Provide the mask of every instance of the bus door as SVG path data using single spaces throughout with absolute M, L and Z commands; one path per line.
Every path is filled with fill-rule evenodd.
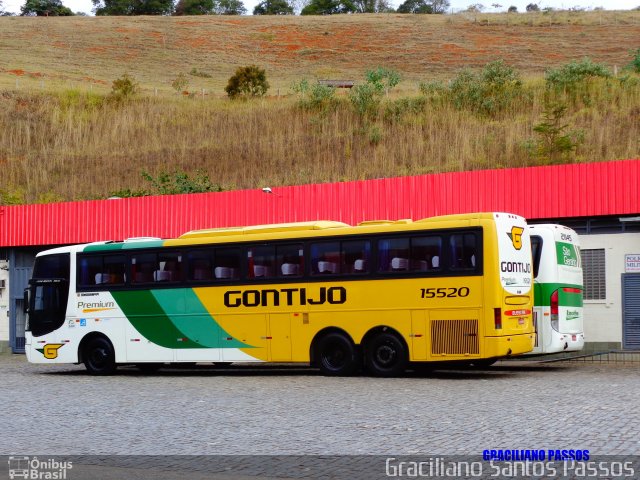
M 269 314 L 269 334 L 268 338 L 269 350 L 269 360 L 274 361 L 292 361 L 291 336 L 291 316 L 296 314 L 286 313 L 280 313 L 278 314 Z
M 427 312 L 423 309 L 421 310 L 411 310 L 411 341 L 412 345 L 411 354 L 412 352 L 411 361 L 426 360 L 428 356 L 427 353 Z
M 237 348 L 232 348 L 241 345 L 241 350 L 257 360 L 268 361 L 268 340 L 267 325 L 268 315 L 261 313 L 247 313 L 243 314 L 218 316 L 226 332 L 221 340 L 222 352 L 222 361 L 231 361 L 246 360 L 245 356 L 238 352 Z

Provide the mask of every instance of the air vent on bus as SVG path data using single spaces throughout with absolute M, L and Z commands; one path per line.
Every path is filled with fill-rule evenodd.
M 478 319 L 468 319 L 466 320 L 433 320 L 431 323 L 431 354 L 435 356 L 440 355 L 479 355 Z

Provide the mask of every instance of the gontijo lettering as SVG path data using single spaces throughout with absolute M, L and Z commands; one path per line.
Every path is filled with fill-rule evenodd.
M 339 286 L 333 287 L 320 287 L 317 293 L 309 294 L 306 288 L 292 288 L 249 290 L 229 290 L 224 293 L 224 305 L 231 308 L 242 306 L 246 307 L 269 306 L 280 306 L 281 302 L 285 305 L 289 306 L 294 305 L 318 305 L 327 303 L 330 304 L 344 304 L 347 300 L 347 291 L 345 287 Z

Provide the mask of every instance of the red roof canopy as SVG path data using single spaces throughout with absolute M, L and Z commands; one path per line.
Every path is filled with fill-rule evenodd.
M 103 240 L 118 240 L 139 236 L 171 238 L 193 229 L 315 220 L 336 220 L 354 224 L 364 220 L 409 218 L 418 219 L 437 215 L 486 211 L 507 211 L 530 219 L 640 214 L 640 159 L 609 162 L 475 171 L 273 188 L 273 193 L 264 193 L 261 188 L 217 193 L 192 194 L 0 207 L 0 246 L 15 246 L 69 244 Z

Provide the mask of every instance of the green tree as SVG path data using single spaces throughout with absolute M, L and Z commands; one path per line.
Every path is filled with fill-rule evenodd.
M 398 7 L 397 11 L 398 13 L 417 14 L 433 14 L 433 8 L 428 0 L 406 0 Z
M 25 4 L 21 8 L 20 16 L 74 16 L 73 12 L 62 4 L 61 0 L 26 0 Z
M 214 12 L 215 0 L 179 0 L 175 7 L 174 15 L 178 16 L 185 15 L 203 15 L 210 14 Z
M 239 67 L 233 76 L 229 80 L 225 90 L 231 99 L 264 96 L 269 88 L 269 84 L 266 78 L 266 74 L 265 70 L 255 65 L 248 65 L 250 66 Z
M 400 74 L 395 70 L 379 67 L 376 69 L 367 71 L 365 75 L 368 83 L 372 85 L 378 92 L 388 94 L 391 89 L 398 85 L 401 79 Z
M 256 5 L 253 11 L 253 15 L 294 15 L 294 10 L 291 4 L 286 0 L 264 0 Z
M 529 12 L 538 12 L 540 9 L 537 3 L 529 3 L 526 7 L 526 11 Z
M 304 7 L 301 11 L 301 15 L 327 15 L 347 13 L 352 13 L 356 12 L 356 8 L 351 0 L 311 0 L 309 4 Z
M 176 5 L 174 15 L 209 15 L 213 14 L 222 15 L 241 15 L 246 13 L 246 9 L 241 0 L 179 0 Z
M 388 0 L 352 0 L 357 12 L 360 13 L 381 13 L 392 12 L 393 10 L 390 6 Z
M 513 6 L 513 5 L 508 8 L 508 13 L 517 13 L 518 11 L 518 10 L 517 6 Z
M 537 157 L 544 163 L 559 163 L 567 161 L 571 153 L 575 151 L 582 139 L 582 132 L 567 132 L 568 124 L 563 122 L 567 111 L 567 105 L 559 103 L 552 103 L 547 105 L 543 115 L 543 121 L 535 125 L 533 129 L 536 133 L 540 135 L 540 139 L 537 143 Z
M 97 16 L 120 15 L 128 16 L 145 15 L 168 15 L 172 14 L 174 9 L 173 0 L 92 0 L 94 7 L 94 11 Z
M 243 15 L 248 11 L 241 0 L 218 0 L 215 10 L 216 13 L 220 15 Z

